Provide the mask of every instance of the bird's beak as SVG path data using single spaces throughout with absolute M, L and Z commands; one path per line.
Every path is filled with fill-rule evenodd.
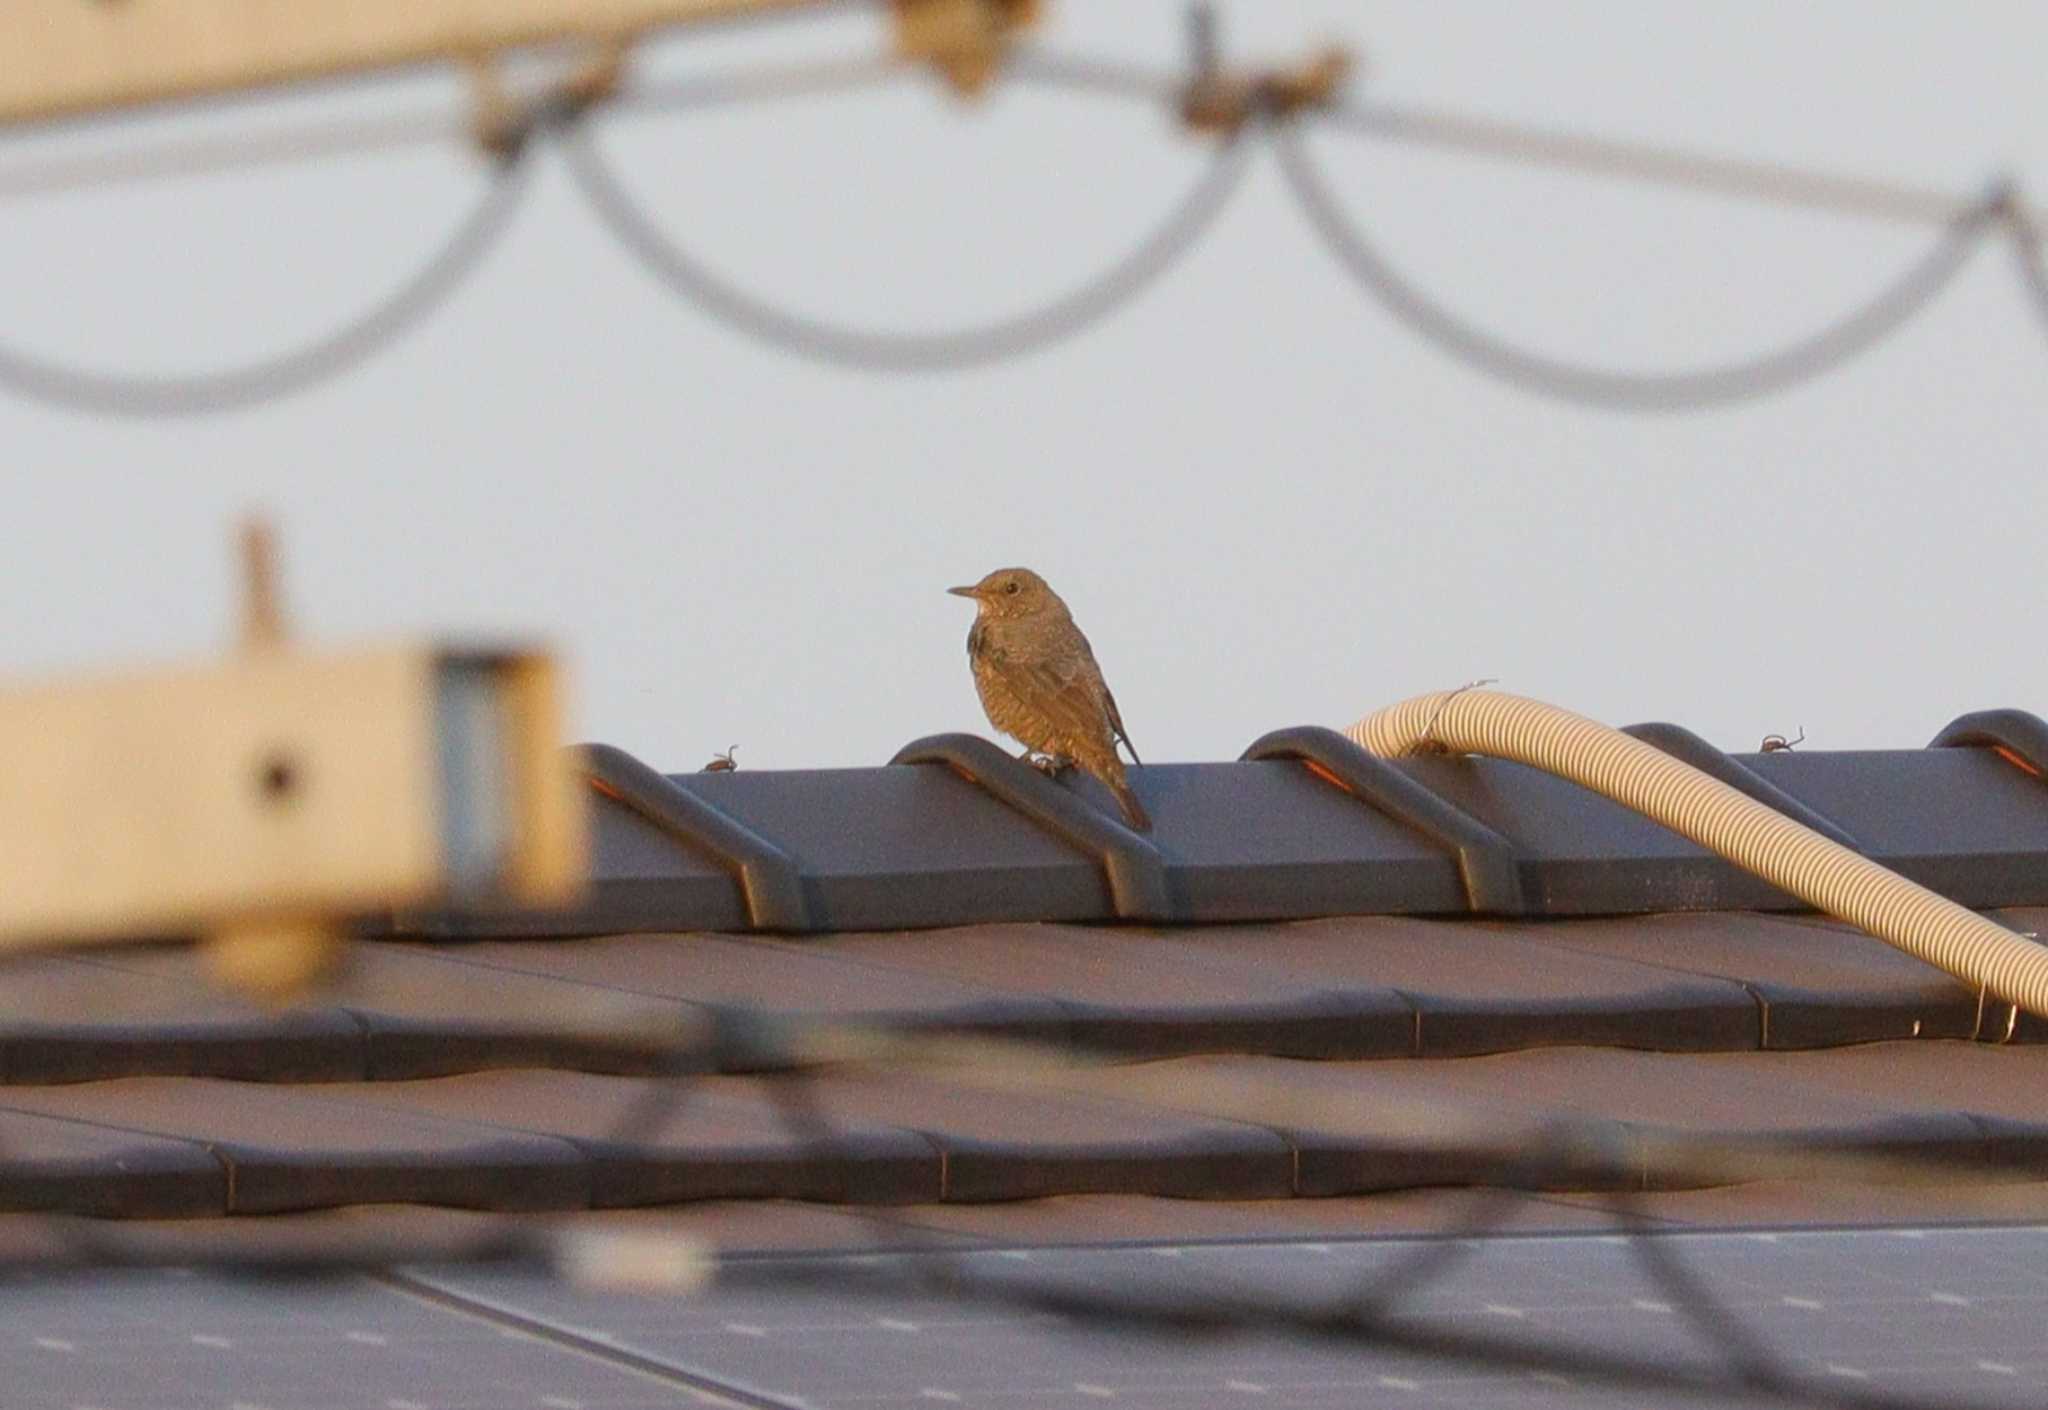
M 971 598 L 978 598 L 980 594 L 978 588 L 973 586 L 953 586 L 946 590 L 949 594 Z

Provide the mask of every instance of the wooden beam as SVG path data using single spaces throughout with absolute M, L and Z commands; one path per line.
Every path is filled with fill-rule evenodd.
M 614 41 L 666 27 L 818 6 L 830 0 L 6 0 L 0 17 L 0 124 L 58 117 L 174 99 L 206 96 L 362 71 L 469 58 L 503 49 L 567 41 Z
M 406 646 L 338 654 L 268 649 L 213 667 L 0 693 L 0 948 L 132 936 L 231 932 L 280 920 L 296 924 L 461 900 L 552 904 L 572 898 L 586 870 L 585 800 L 563 748 L 554 665 L 535 653 L 470 653 Z

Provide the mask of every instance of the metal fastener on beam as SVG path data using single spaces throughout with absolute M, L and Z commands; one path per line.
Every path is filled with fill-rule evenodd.
M 622 749 L 602 744 L 586 744 L 576 748 L 583 771 L 596 789 L 672 837 L 710 853 L 735 874 L 750 925 L 758 930 L 807 931 L 816 929 L 804 891 L 801 873 L 793 858 L 765 838 Z
M 932 65 L 962 98 L 979 96 L 997 74 L 1007 48 L 1016 33 L 1037 19 L 1038 0 L 894 0 L 897 52 L 903 57 Z
M 1295 65 L 1250 69 L 1226 69 L 1221 62 L 1214 8 L 1206 3 L 1191 5 L 1188 16 L 1192 75 L 1182 91 L 1179 114 L 1185 127 L 1194 132 L 1229 137 L 1238 134 L 1252 120 L 1261 116 L 1283 121 L 1309 109 L 1333 104 L 1353 69 L 1352 55 L 1341 46 L 1327 45 Z
M 1646 722 L 1622 727 L 1622 732 L 1646 743 L 1800 823 L 1841 846 L 1860 852 L 1865 848 L 1852 834 L 1692 731 L 1670 722 Z
M 1162 855 L 1148 840 L 1039 771 L 987 740 L 973 735 L 954 733 L 923 737 L 903 747 L 890 761 L 892 765 L 945 764 L 1045 831 L 1095 857 L 1103 868 L 1114 912 L 1118 919 L 1159 923 L 1177 920 Z
M 1389 760 L 1379 758 L 1335 730 L 1319 726 L 1297 726 L 1260 736 L 1240 757 L 1247 761 L 1290 759 L 1310 764 L 1313 771 L 1453 853 L 1471 911 L 1507 915 L 1530 914 L 1517 848 L 1509 839 L 1439 796 Z

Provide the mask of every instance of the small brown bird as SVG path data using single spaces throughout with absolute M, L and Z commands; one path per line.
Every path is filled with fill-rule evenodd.
M 1130 749 L 1133 763 L 1140 763 L 1086 636 L 1076 627 L 1064 601 L 1034 572 L 1020 567 L 994 570 L 975 585 L 948 588 L 951 593 L 976 600 L 979 612 L 968 636 L 967 651 L 980 700 L 992 725 L 1025 744 L 1024 759 L 1035 762 L 1034 754 L 1047 754 L 1052 773 L 1075 764 L 1112 789 L 1131 827 L 1149 831 L 1151 821 L 1128 784 L 1117 742 Z

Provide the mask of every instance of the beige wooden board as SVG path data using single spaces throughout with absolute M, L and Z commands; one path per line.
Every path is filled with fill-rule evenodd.
M 0 693 L 0 939 L 31 941 L 215 928 L 238 917 L 342 915 L 426 901 L 437 895 L 444 872 L 435 682 L 443 653 L 419 646 L 330 654 L 259 650 L 216 667 Z M 555 885 L 581 867 L 580 830 L 560 775 L 558 740 L 539 737 L 552 727 L 553 693 L 544 665 L 527 666 L 525 719 L 504 766 L 515 776 L 514 890 Z M 521 664 L 542 659 L 511 657 L 516 710 Z
M 0 123 L 258 87 L 337 74 L 481 54 L 500 48 L 622 36 L 673 25 L 817 5 L 823 0 L 345 0 L 0 0 Z
M 512 709 L 512 797 L 519 828 L 506 882 L 510 898 L 532 905 L 560 904 L 572 898 L 587 882 L 590 839 L 590 790 L 579 768 L 565 748 L 565 704 L 559 669 L 551 658 L 527 654 L 507 659 L 503 671 Z

